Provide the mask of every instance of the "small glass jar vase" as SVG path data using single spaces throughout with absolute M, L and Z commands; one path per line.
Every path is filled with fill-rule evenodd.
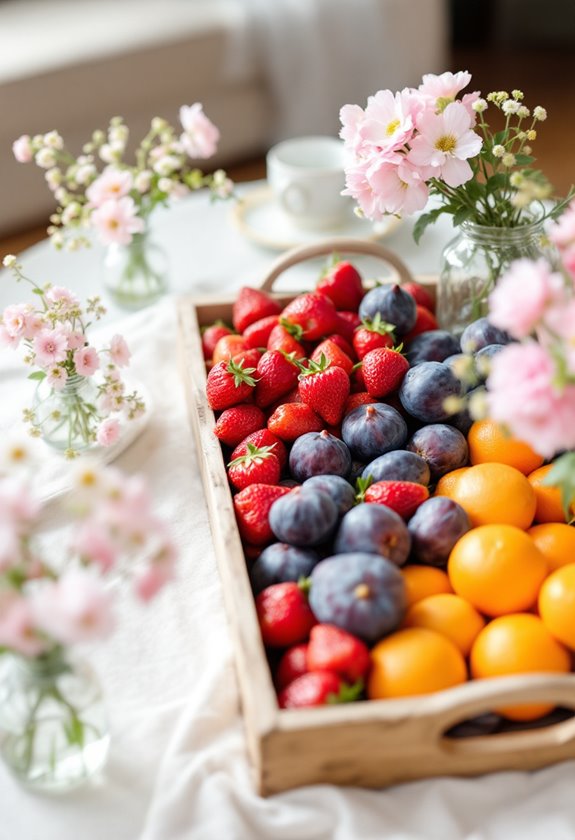
M 92 778 L 105 764 L 109 748 L 109 732 L 99 684 L 92 670 L 84 663 L 76 663 L 69 659 L 61 648 L 57 648 L 49 653 L 33 658 L 27 658 L 5 654 L 1 657 L 0 706 L 0 756 L 20 782 L 33 789 L 46 792 L 62 792 L 77 787 Z
M 466 221 L 461 224 L 458 235 L 443 250 L 437 293 L 437 318 L 440 328 L 460 334 L 469 323 L 487 314 L 487 300 L 498 279 L 513 261 L 521 258 L 536 259 L 543 256 L 553 264 L 553 252 L 546 240 L 542 221 L 537 221 L 516 227 L 489 227 Z
M 112 244 L 108 246 L 104 260 L 104 286 L 117 305 L 125 309 L 136 310 L 152 304 L 168 291 L 168 260 L 164 249 L 151 240 L 149 232 L 139 234 L 134 234 L 129 245 Z
M 92 378 L 76 375 L 70 376 L 62 390 L 53 389 L 45 380 L 40 382 L 36 390 L 30 418 L 33 427 L 38 430 L 43 440 L 52 447 L 64 451 L 83 451 L 96 445 L 96 430 L 102 418 L 97 409 L 98 389 Z

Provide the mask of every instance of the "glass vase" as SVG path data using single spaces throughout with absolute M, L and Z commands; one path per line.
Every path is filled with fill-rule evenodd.
M 32 421 L 34 428 L 38 429 L 43 440 L 52 447 L 64 451 L 83 451 L 96 445 L 96 429 L 102 419 L 96 407 L 98 391 L 93 379 L 75 374 L 68 379 L 63 389 L 59 391 L 50 387 L 46 380 L 40 382 L 35 392 Z
M 487 300 L 498 279 L 513 261 L 521 258 L 536 259 L 543 256 L 553 264 L 553 252 L 545 237 L 542 221 L 538 221 L 512 228 L 484 226 L 467 221 L 461 224 L 458 235 L 443 250 L 437 293 L 437 318 L 440 328 L 459 334 L 471 322 L 487 314 Z
M 60 648 L 48 653 L 31 659 L 4 654 L 2 658 L 2 676 L 0 684 L 0 754 L 4 762 L 21 783 L 38 791 L 60 793 L 76 787 L 91 779 L 105 764 L 109 747 L 109 732 L 99 684 L 92 670 L 84 663 L 72 662 Z
M 164 249 L 152 240 L 149 232 L 134 234 L 131 242 L 127 245 L 112 244 L 108 246 L 104 260 L 104 286 L 117 305 L 125 309 L 136 310 L 152 304 L 168 291 L 168 260 Z

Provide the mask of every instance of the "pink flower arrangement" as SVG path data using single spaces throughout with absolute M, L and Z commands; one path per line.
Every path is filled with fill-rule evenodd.
M 25 276 L 15 257 L 9 256 L 4 259 L 4 266 L 11 268 L 17 280 L 22 280 L 31 284 L 38 301 L 38 308 L 31 304 L 17 304 L 8 306 L 0 316 L 0 343 L 13 349 L 24 348 L 24 362 L 34 370 L 28 377 L 37 381 L 39 388 L 47 385 L 54 393 L 73 388 L 60 412 L 68 411 L 80 433 L 71 439 L 65 455 L 72 457 L 81 449 L 94 445 L 109 446 L 117 442 L 121 429 L 121 420 L 132 420 L 140 416 L 146 408 L 137 391 L 128 392 L 119 370 L 129 366 L 131 353 L 122 335 L 114 335 L 108 346 L 97 350 L 90 342 L 86 334 L 93 321 L 98 319 L 106 312 L 97 296 L 89 299 L 84 310 L 73 293 L 63 287 L 49 286 L 41 287 Z M 25 410 L 25 418 L 30 424 L 32 434 L 37 437 L 45 436 L 44 425 L 49 418 L 40 416 L 38 408 Z M 84 402 L 78 387 L 79 383 L 88 380 L 94 381 L 96 406 Z
M 44 546 L 40 526 L 42 507 L 35 498 L 28 477 L 22 474 L 23 461 L 31 461 L 31 454 L 22 443 L 11 447 L 14 454 L 17 450 L 18 473 L 0 475 L 0 530 L 3 546 L 10 546 L 10 550 L 0 552 L 0 648 L 25 657 L 49 656 L 59 649 L 104 638 L 113 631 L 116 619 L 114 604 L 116 589 L 106 582 L 112 577 L 124 577 L 131 583 L 135 596 L 142 601 L 148 601 L 174 576 L 176 551 L 164 522 L 156 516 L 148 489 L 141 476 L 127 477 L 114 468 L 97 468 L 87 463 L 80 465 L 75 474 L 73 492 L 74 508 L 66 507 L 73 520 L 64 565 L 60 547 L 52 563 L 49 548 Z
M 418 88 L 408 88 L 396 93 L 383 89 L 369 98 L 365 110 L 357 105 L 343 105 L 340 114 L 342 128 L 340 133 L 348 153 L 345 194 L 353 197 L 358 203 L 358 212 L 373 220 L 379 220 L 387 214 L 410 214 L 424 209 L 431 194 L 440 197 L 439 206 L 421 216 L 413 230 L 417 241 L 427 225 L 443 213 L 452 213 L 456 225 L 466 220 L 489 226 L 515 226 L 532 220 L 530 205 L 550 195 L 551 187 L 542 175 L 530 168 L 533 159 L 529 143 L 537 138 L 536 124 L 546 118 L 546 110 L 538 106 L 531 111 L 523 103 L 523 94 L 520 90 L 491 92 L 484 100 L 477 91 L 460 96 L 472 79 L 467 71 L 425 76 Z M 505 114 L 505 129 L 493 135 L 485 118 L 488 103 Z M 564 203 L 552 211 L 559 213 Z
M 48 231 L 55 246 L 72 250 L 90 243 L 85 234 L 87 228 L 93 229 L 103 244 L 129 245 L 135 235 L 145 232 L 147 219 L 157 204 L 165 204 L 169 198 L 180 198 L 202 187 L 208 187 L 215 198 L 229 198 L 233 192 L 233 184 L 222 169 L 206 176 L 193 163 L 193 159 L 208 159 L 216 153 L 220 132 L 204 113 L 201 102 L 180 108 L 181 133 L 159 116 L 153 119 L 148 133 L 137 148 L 133 165 L 124 161 L 129 130 L 120 117 L 113 118 L 106 132 L 98 130 L 93 133 L 91 141 L 84 145 L 82 154 L 75 159 L 65 147 L 62 137 L 55 131 L 35 136 L 23 135 L 13 143 L 13 152 L 17 161 L 24 163 L 34 162 L 45 171 L 45 179 L 57 202 L 57 208 Z

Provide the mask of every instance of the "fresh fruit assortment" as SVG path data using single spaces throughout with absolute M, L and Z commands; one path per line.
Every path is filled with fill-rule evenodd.
M 526 444 L 512 438 L 492 420 L 473 421 L 461 398 L 485 388 L 490 358 L 511 339 L 482 317 L 468 326 L 459 338 L 437 327 L 432 296 L 420 284 L 380 285 L 367 291 L 355 266 L 335 258 L 312 291 L 296 296 L 283 310 L 274 297 L 260 290 L 242 288 L 233 308 L 232 326 L 217 322 L 203 330 L 203 349 L 208 368 L 207 399 L 217 415 L 215 433 L 223 447 L 239 530 L 244 546 L 259 622 L 282 708 L 426 694 L 474 679 L 517 673 L 570 671 L 575 642 L 575 530 L 568 524 L 558 491 L 544 483 L 550 466 Z M 549 705 L 523 704 L 482 717 L 498 720 L 529 721 L 549 713 Z

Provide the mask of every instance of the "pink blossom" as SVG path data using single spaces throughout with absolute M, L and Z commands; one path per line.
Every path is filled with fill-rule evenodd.
M 49 323 L 40 313 L 36 312 L 30 308 L 25 315 L 25 322 L 23 334 L 23 337 L 28 340 L 35 338 L 42 329 Z
M 79 331 L 71 331 L 67 333 L 67 341 L 69 350 L 76 350 L 81 348 L 84 346 L 86 339 L 84 333 Z
M 84 346 L 73 353 L 73 359 L 76 370 L 79 375 L 87 377 L 92 376 L 100 366 L 100 360 L 97 351 L 92 346 Z
M 21 163 L 27 163 L 32 161 L 33 155 L 31 140 L 30 135 L 23 135 L 13 142 L 12 148 L 15 159 Z
M 388 90 L 383 90 L 368 98 L 368 103 L 363 120 L 359 126 L 359 134 L 364 143 L 377 147 L 380 156 L 401 147 L 410 140 L 414 130 L 414 123 L 410 109 L 411 104 L 406 93 L 402 92 L 394 94 Z
M 558 248 L 565 249 L 575 245 L 575 200 L 573 200 L 555 224 L 550 227 L 548 233 L 550 240 L 556 244 Z
M 100 240 L 103 244 L 117 243 L 125 246 L 131 242 L 133 234 L 143 232 L 145 228 L 144 220 L 137 215 L 138 211 L 133 199 L 129 197 L 124 197 L 117 200 L 108 200 L 102 203 L 91 215 L 91 222 L 98 233 Z
M 115 565 L 118 552 L 108 534 L 98 521 L 88 520 L 79 527 L 74 536 L 73 548 L 79 555 L 83 562 L 95 564 L 104 573 L 108 571 Z
M 119 367 L 125 367 L 129 365 L 131 353 L 125 340 L 121 335 L 116 334 L 112 338 L 109 351 L 113 362 Z
M 107 166 L 100 176 L 94 180 L 92 184 L 86 189 L 86 194 L 91 206 L 97 208 L 102 206 L 106 202 L 110 200 L 116 200 L 128 195 L 133 186 L 133 178 L 131 174 L 128 170 L 120 170 L 112 166 Z
M 60 365 L 55 365 L 47 371 L 46 380 L 53 389 L 60 392 L 65 386 L 68 379 L 68 375 L 65 368 Z
M 113 628 L 111 601 L 112 595 L 101 580 L 87 570 L 73 569 L 64 573 L 58 580 L 46 582 L 30 595 L 30 607 L 37 626 L 54 639 L 63 644 L 70 644 L 89 641 L 107 636 Z
M 110 446 L 117 441 L 120 433 L 120 424 L 118 420 L 114 418 L 106 418 L 99 426 L 96 434 L 96 438 L 99 445 L 106 447 Z
M 553 360 L 543 347 L 532 340 L 519 344 L 510 344 L 493 357 L 487 385 L 488 390 L 487 397 L 490 417 L 508 427 L 514 436 L 528 443 L 543 456 L 549 458 L 559 451 L 575 448 L 575 385 L 569 385 L 561 390 L 554 387 L 555 366 Z
M 467 71 L 460 71 L 454 74 L 450 72 L 445 72 L 440 75 L 429 74 L 425 74 L 418 89 L 421 96 L 436 105 L 438 100 L 444 100 L 453 101 L 459 92 L 469 84 L 471 80 L 471 74 Z
M 29 306 L 26 304 L 16 304 L 7 306 L 2 315 L 2 322 L 9 335 L 13 338 L 19 338 L 23 337 L 26 324 L 27 317 L 29 313 Z
M 137 597 L 144 602 L 151 600 L 172 576 L 172 570 L 161 566 L 152 565 L 135 580 L 135 589 Z
M 14 349 L 18 347 L 21 338 L 17 337 L 11 336 L 4 325 L 0 323 L 0 346 L 7 347 Z
M 15 652 L 27 656 L 37 656 L 47 649 L 47 644 L 39 635 L 34 622 L 31 605 L 27 599 L 12 592 L 2 592 L 0 596 L 0 647 L 6 647 Z
M 479 153 L 483 141 L 476 133 L 470 130 L 471 120 L 465 107 L 460 102 L 451 102 L 442 113 L 423 112 L 418 122 L 419 135 L 413 139 L 408 159 L 417 166 L 431 166 L 435 168 L 435 177 L 440 177 L 451 187 L 459 186 L 472 178 L 474 173 L 466 159 Z
M 0 521 L 0 573 L 17 565 L 20 559 L 20 547 L 19 536 L 12 523 Z
M 43 329 L 34 337 L 33 346 L 37 363 L 42 367 L 48 367 L 65 360 L 67 352 L 67 341 L 64 331 L 57 329 Z
M 340 110 L 340 120 L 342 124 L 339 135 L 344 141 L 345 147 L 352 150 L 356 153 L 360 151 L 363 144 L 363 141 L 359 133 L 359 129 L 363 121 L 365 114 L 364 110 L 358 105 L 346 104 Z
M 180 120 L 184 130 L 180 140 L 187 154 L 193 158 L 208 158 L 215 154 L 220 136 L 219 130 L 207 117 L 203 112 L 203 107 L 201 103 L 196 103 L 191 106 L 181 106 L 180 111 Z
M 23 533 L 38 514 L 40 509 L 40 503 L 34 498 L 29 487 L 21 480 L 17 478 L 4 478 L 0 483 L 0 521 L 7 523 L 19 533 Z
M 381 203 L 387 213 L 409 215 L 424 208 L 428 200 L 429 192 L 425 182 L 424 173 L 415 167 L 407 159 L 401 159 L 398 164 L 382 161 L 372 166 L 368 173 L 368 179 L 371 186 L 378 196 Z
M 526 259 L 514 261 L 508 270 L 498 281 L 489 298 L 489 320 L 496 326 L 507 331 L 514 337 L 519 339 L 529 336 L 543 317 L 547 306 L 561 294 L 563 283 L 561 276 L 556 273 L 552 273 L 547 262 L 541 258 L 536 262 Z
M 379 196 L 372 186 L 368 177 L 368 172 L 371 166 L 371 162 L 367 159 L 365 159 L 347 167 L 345 171 L 346 179 L 346 188 L 342 191 L 342 195 L 349 195 L 357 202 L 361 210 L 366 217 L 374 221 L 380 221 L 386 214 L 384 204 Z
M 64 311 L 75 308 L 79 306 L 79 300 L 69 289 L 59 286 L 52 286 L 46 291 L 45 298 L 49 303 L 58 305 L 59 308 Z

